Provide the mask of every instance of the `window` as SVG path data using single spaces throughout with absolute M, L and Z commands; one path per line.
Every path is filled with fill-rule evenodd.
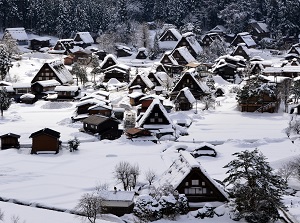
M 205 182 L 203 180 L 202 182 L 202 186 L 205 186 Z
M 155 117 L 158 117 L 158 113 L 154 113 Z
M 186 79 L 186 83 L 189 83 L 191 81 L 188 79 Z
M 185 186 L 189 186 L 189 182 L 185 182 Z
M 194 186 L 198 186 L 199 184 L 199 180 L 192 180 L 192 185 Z
M 163 122 L 163 119 L 162 118 L 158 118 L 158 122 L 161 123 Z
M 154 118 L 150 118 L 150 122 L 153 123 L 155 122 L 155 119 Z

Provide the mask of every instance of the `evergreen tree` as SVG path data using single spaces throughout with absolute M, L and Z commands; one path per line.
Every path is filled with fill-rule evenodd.
M 11 59 L 8 51 L 5 45 L 4 44 L 0 44 L 0 80 L 4 80 L 8 73 L 11 66 Z
M 294 81 L 291 88 L 291 94 L 292 94 L 294 98 L 296 103 L 298 103 L 298 101 L 300 97 L 300 80 L 296 80 L 298 81 Z
M 85 68 L 77 63 L 74 63 L 72 68 L 71 73 L 76 76 L 76 77 L 80 79 L 81 84 L 85 84 L 88 80 L 87 77 L 87 73 Z
M 6 90 L 6 88 L 2 87 L 4 88 L 0 88 L 0 110 L 2 118 L 3 116 L 3 112 L 9 108 L 11 104 L 11 99 L 8 94 Z
M 273 222 L 279 217 L 278 208 L 283 207 L 281 200 L 281 197 L 286 187 L 285 181 L 278 176 L 272 173 L 272 169 L 266 160 L 265 156 L 256 149 L 253 151 L 244 151 L 233 154 L 236 158 L 223 167 L 230 169 L 227 171 L 228 177 L 224 178 L 224 183 L 231 186 L 230 192 L 233 198 L 234 209 L 238 212 L 238 218 L 244 218 L 247 222 L 256 223 L 264 223 Z
M 7 33 L 4 33 L 2 41 L 6 48 L 8 52 L 10 58 L 13 54 L 17 54 L 21 52 L 20 51 L 18 47 L 18 44 L 16 40 L 12 38 L 11 34 L 9 32 L 5 32 Z

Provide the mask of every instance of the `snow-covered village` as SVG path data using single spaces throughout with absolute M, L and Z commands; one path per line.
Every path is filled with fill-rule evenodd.
M 240 222 L 261 223 L 300 223 L 300 103 L 300 44 L 296 22 L 284 13 L 278 15 L 278 20 L 272 19 L 280 4 L 283 12 L 295 13 L 300 7 L 300 3 L 278 0 L 252 5 L 252 1 L 241 1 L 239 10 L 234 2 L 219 3 L 203 0 L 204 8 L 194 2 L 195 7 L 190 9 L 184 8 L 184 4 L 193 4 L 188 1 L 155 1 L 119 0 L 108 2 L 83 0 L 74 7 L 75 1 L 59 1 L 58 5 L 46 2 L 33 1 L 27 6 L 2 4 L 0 19 L 0 123 L 0 222 L 11 223 L 78 223 L 82 222 L 99 223 L 167 223 L 171 222 L 188 223 Z M 73 22 L 67 19 L 71 12 L 75 13 Z M 49 16 L 51 11 L 56 14 L 56 20 Z M 22 9 L 24 13 L 17 16 L 16 11 Z

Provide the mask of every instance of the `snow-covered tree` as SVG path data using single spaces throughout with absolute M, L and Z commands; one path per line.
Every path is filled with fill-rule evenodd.
M 69 139 L 68 144 L 70 152 L 72 152 L 78 150 L 78 148 L 80 144 L 80 142 L 77 137 L 73 137 L 75 138 L 70 140 Z
M 11 59 L 8 51 L 6 46 L 4 44 L 0 44 L 0 80 L 4 80 L 9 71 L 9 70 L 11 66 Z
M 19 47 L 18 49 L 18 44 L 16 40 L 12 38 L 11 34 L 9 32 L 5 32 L 3 36 L 3 37 L 2 41 L 4 45 L 5 45 L 10 57 L 14 54 L 19 54 L 20 52 Z
M 291 96 L 292 94 L 295 101 L 295 103 L 298 103 L 298 101 L 300 97 L 300 80 L 297 80 L 293 82 L 291 88 Z
M 248 100 L 251 99 L 255 98 L 256 102 L 259 103 L 263 103 L 264 101 L 264 95 L 267 95 L 272 98 L 277 98 L 278 93 L 277 92 L 276 85 L 273 83 L 264 83 L 257 79 L 253 80 L 251 80 L 239 91 L 238 92 L 236 98 L 239 103 L 247 103 Z
M 6 88 L 2 87 L 4 88 L 0 88 L 0 110 L 2 118 L 3 116 L 3 112 L 9 108 L 11 104 L 11 99 L 8 94 L 6 90 Z
M 272 169 L 263 154 L 256 149 L 252 151 L 245 150 L 247 151 L 238 152 L 233 154 L 236 158 L 223 167 L 228 169 L 227 173 L 228 175 L 224 180 L 225 185 L 230 185 L 229 192 L 233 198 L 232 203 L 235 211 L 237 211 L 239 218 L 245 218 L 246 222 L 257 223 L 257 222 L 264 223 L 273 222 L 279 217 L 278 208 L 283 207 L 283 203 L 280 201 L 286 187 L 286 182 L 279 176 L 274 174 Z
M 82 66 L 77 63 L 74 63 L 72 67 L 71 73 L 76 76 L 76 77 L 80 79 L 81 83 L 82 84 L 86 83 L 88 81 L 87 77 L 87 73 L 85 67 Z
M 145 195 L 147 194 L 138 196 L 135 202 L 134 208 L 133 210 L 133 214 L 143 221 L 148 222 L 148 221 L 152 221 L 160 219 L 162 216 L 160 204 L 158 203 L 156 199 L 149 195 Z

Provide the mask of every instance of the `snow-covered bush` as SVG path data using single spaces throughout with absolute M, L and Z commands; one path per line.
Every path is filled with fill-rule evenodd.
M 169 195 L 167 196 L 162 196 L 159 201 L 160 207 L 161 205 L 161 210 L 163 217 L 174 220 L 178 212 L 178 210 L 176 206 L 177 201 L 173 195 Z
M 80 146 L 80 142 L 75 136 L 75 138 L 68 141 L 68 144 L 70 152 L 72 152 L 78 150 L 79 144 Z
M 196 218 L 200 218 L 202 219 L 206 217 L 211 218 L 215 217 L 214 216 L 214 209 L 210 203 L 206 203 L 203 207 L 198 209 L 198 210 L 190 212 L 192 213 L 190 214 Z
M 142 195 L 138 196 L 133 210 L 133 214 L 140 218 L 141 220 L 146 221 L 152 221 L 160 219 L 162 217 L 161 208 L 160 204 L 151 196 L 149 195 Z

